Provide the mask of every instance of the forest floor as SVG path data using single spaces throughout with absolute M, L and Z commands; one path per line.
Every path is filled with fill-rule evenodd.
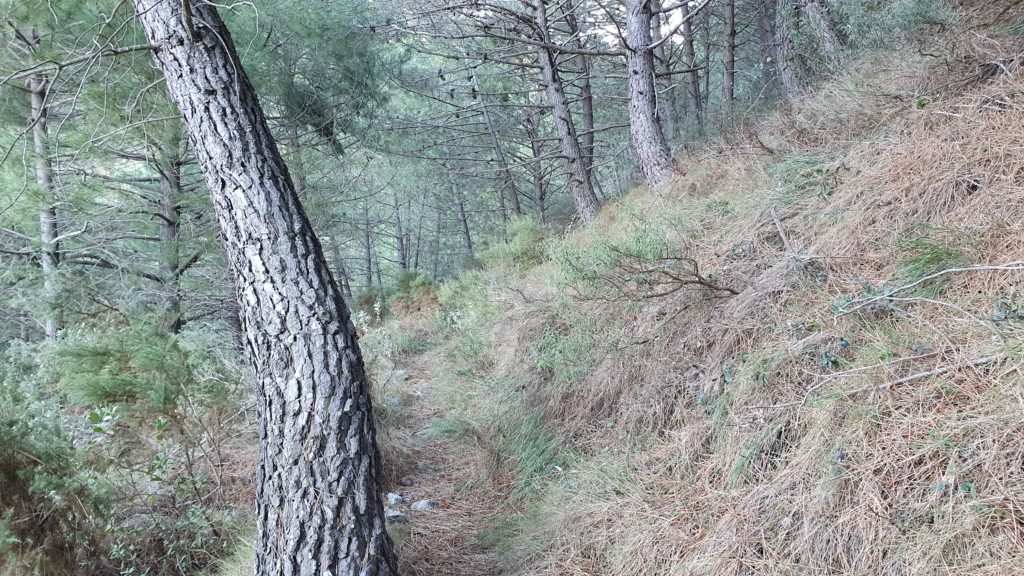
M 407 499 L 407 504 L 391 507 L 408 515 L 408 522 L 394 524 L 392 529 L 405 575 L 487 576 L 499 574 L 494 546 L 486 541 L 488 532 L 501 512 L 495 508 L 507 499 L 502 490 L 487 474 L 488 452 L 479 437 L 456 416 L 475 395 L 467 379 L 446 373 L 442 350 L 434 349 L 418 356 L 405 356 L 395 366 L 395 372 L 408 375 L 404 382 L 387 382 L 386 388 L 399 394 L 401 405 L 398 429 L 386 433 L 408 436 L 408 465 L 399 485 L 392 488 Z M 424 499 L 434 500 L 438 505 L 433 511 L 412 511 L 408 505 Z

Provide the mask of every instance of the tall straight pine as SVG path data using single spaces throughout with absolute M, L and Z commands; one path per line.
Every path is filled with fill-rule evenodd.
M 144 28 L 173 100 L 179 106 L 189 138 L 205 175 L 234 277 L 242 322 L 257 381 L 261 446 L 257 482 L 257 549 L 256 572 L 257 576 L 389 576 L 397 574 L 396 561 L 386 529 L 379 488 L 380 466 L 368 387 L 353 325 L 339 289 L 329 271 L 321 245 L 310 226 L 256 96 L 237 55 L 230 34 L 211 3 L 185 0 L 132 0 L 139 20 Z

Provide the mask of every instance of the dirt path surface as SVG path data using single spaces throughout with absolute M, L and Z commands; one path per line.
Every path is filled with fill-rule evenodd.
M 443 382 L 436 378 L 429 367 L 444 365 L 437 352 L 428 352 L 425 356 L 407 357 L 396 363 L 396 369 L 408 373 L 408 380 L 389 385 L 389 389 L 399 395 L 404 412 L 402 431 L 410 434 L 412 450 L 407 475 L 394 490 L 407 499 L 407 504 L 390 507 L 407 515 L 408 522 L 395 525 L 396 543 L 399 547 L 403 576 L 499 576 L 496 554 L 486 542 L 486 530 L 496 521 L 497 507 L 505 500 L 499 489 L 489 480 L 486 467 L 487 453 L 470 430 L 452 430 L 453 423 L 460 421 L 452 415 L 458 410 L 452 400 L 462 394 L 451 381 Z M 410 504 L 427 499 L 437 502 L 435 510 L 423 511 L 410 510 Z

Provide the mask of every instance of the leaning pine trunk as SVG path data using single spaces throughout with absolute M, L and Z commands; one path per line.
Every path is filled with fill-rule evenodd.
M 573 198 L 577 212 L 584 222 L 590 223 L 596 219 L 600 209 L 600 202 L 594 190 L 593 182 L 586 158 L 579 139 L 559 72 L 555 53 L 546 46 L 538 46 L 537 51 L 537 59 L 541 69 L 545 93 L 552 110 L 552 116 L 564 160 L 569 192 Z M 545 0 L 533 0 L 534 22 L 540 34 L 540 40 L 550 45 L 549 23 L 547 17 Z
M 256 373 L 260 424 L 261 453 L 257 477 L 256 575 L 263 576 L 389 576 L 397 574 L 396 561 L 386 529 L 379 489 L 380 466 L 368 387 L 353 325 L 319 243 L 300 204 L 296 191 L 224 24 L 213 5 L 198 2 L 188 14 L 189 0 L 132 0 L 172 97 L 180 108 L 189 137 L 204 172 L 236 282 L 241 321 Z
M 651 0 L 627 0 L 627 56 L 629 115 L 630 131 L 639 163 L 648 184 L 652 188 L 664 182 L 674 173 L 675 165 L 658 118 L 653 49 L 651 32 L 652 18 Z

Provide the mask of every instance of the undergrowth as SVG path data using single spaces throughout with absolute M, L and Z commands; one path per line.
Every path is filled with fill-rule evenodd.
M 1024 481 L 1019 465 L 1019 385 L 1021 242 L 1020 160 L 1004 152 L 1023 148 L 1024 112 L 1018 102 L 995 110 L 978 103 L 1017 90 L 1021 73 L 1016 67 L 986 84 L 935 77 L 975 73 L 975 63 L 1017 57 L 1021 47 L 1013 38 L 991 37 L 984 46 L 953 34 L 961 68 L 940 68 L 928 57 L 867 70 L 857 65 L 793 107 L 758 124 L 759 152 L 708 145 L 707 156 L 681 162 L 688 177 L 656 195 L 638 190 L 606 208 L 595 226 L 547 239 L 524 220 L 484 258 L 487 266 L 439 287 L 434 324 L 449 337 L 443 345 L 452 370 L 477 383 L 481 393 L 452 416 L 435 422 L 435 435 L 476 438 L 492 455 L 492 481 L 508 486 L 510 514 L 498 516 L 479 539 L 498 550 L 507 573 L 532 575 L 739 574 L 998 574 L 1024 571 L 1024 549 L 1018 539 Z M 921 29 L 936 30 L 949 14 L 931 3 L 907 0 L 842 13 L 847 33 L 876 28 L 879 20 L 899 16 L 889 33 L 899 38 Z M 861 34 L 855 43 L 876 48 L 880 38 Z

